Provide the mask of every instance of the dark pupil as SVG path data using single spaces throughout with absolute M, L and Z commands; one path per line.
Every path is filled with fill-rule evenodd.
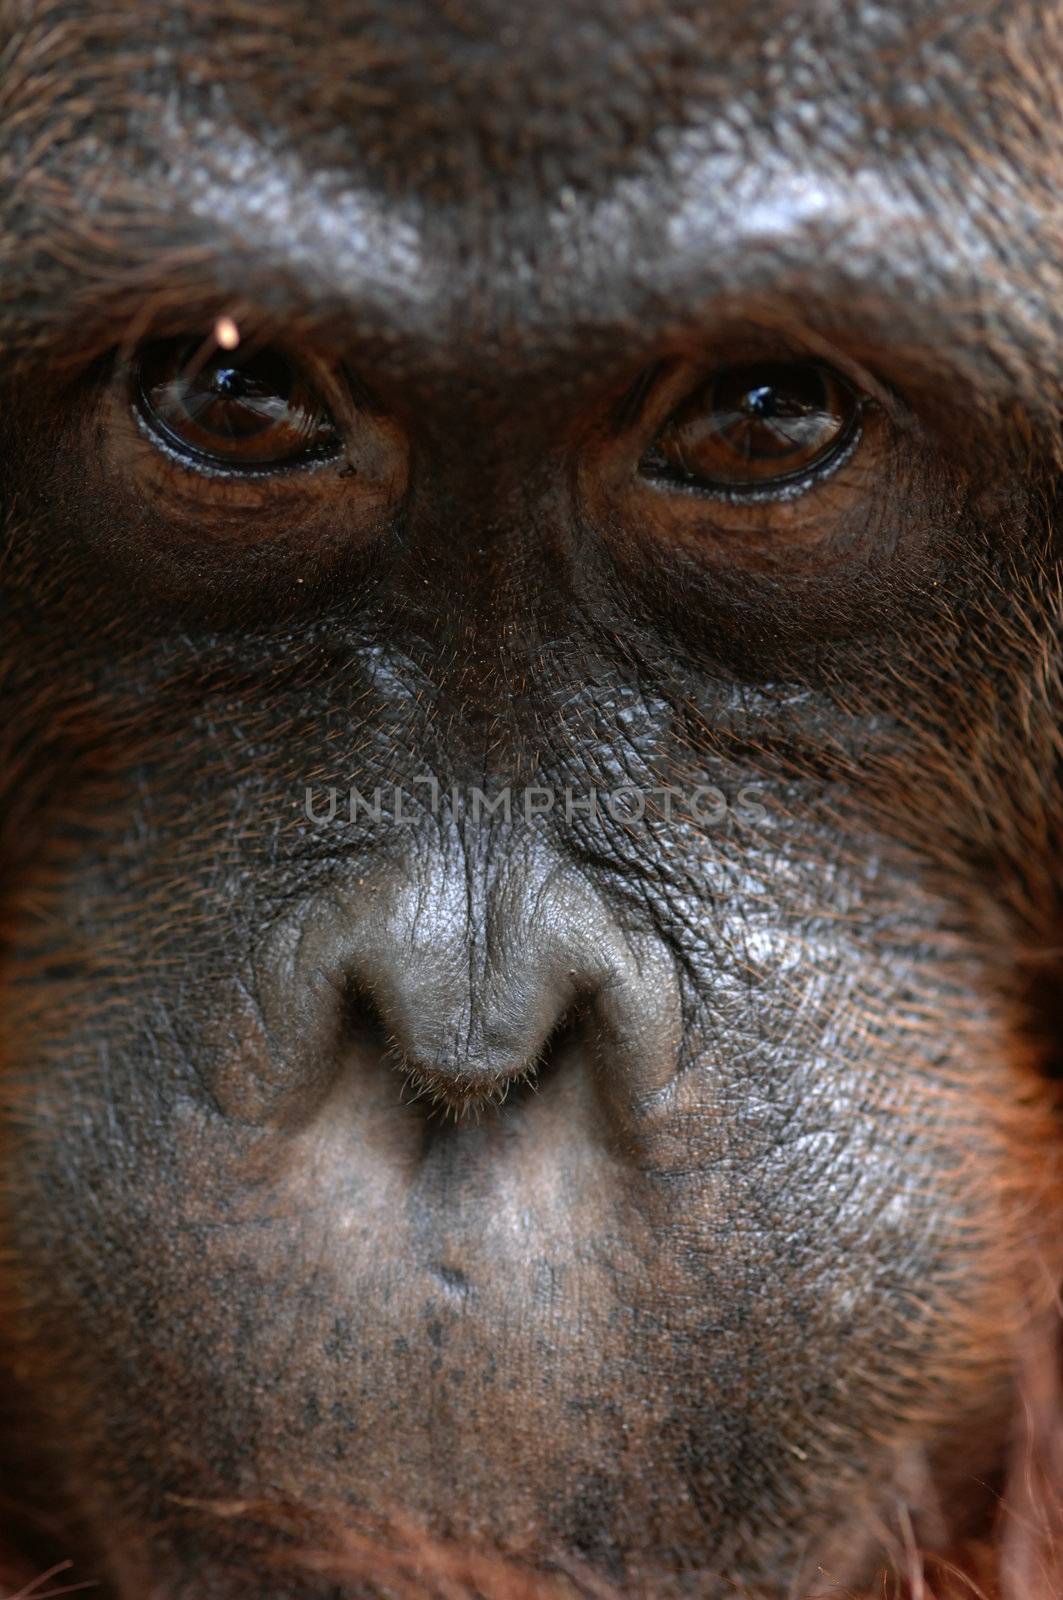
M 749 459 L 783 458 L 820 445 L 831 423 L 829 397 L 822 374 L 812 365 L 771 368 L 737 369 L 721 376 L 714 389 L 711 407 L 716 430 L 725 435 L 733 448 Z
M 769 386 L 763 386 L 749 391 L 743 403 L 743 408 L 753 414 L 760 416 L 771 416 L 778 408 L 778 401 L 775 391 Z
M 246 375 L 235 369 L 218 369 L 214 377 L 214 387 L 216 392 L 230 398 L 239 399 L 253 388 Z
M 228 355 L 218 355 L 187 375 L 182 374 L 174 380 L 181 406 L 189 418 L 201 428 L 222 438 L 247 439 L 268 431 L 287 418 L 293 382 L 292 371 L 284 359 L 265 351 L 237 366 Z

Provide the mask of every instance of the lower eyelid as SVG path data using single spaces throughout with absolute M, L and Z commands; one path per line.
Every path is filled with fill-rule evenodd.
M 145 415 L 141 407 L 132 402 L 128 409 L 144 443 L 159 454 L 173 467 L 200 477 L 221 481 L 242 481 L 253 482 L 312 473 L 335 464 L 344 452 L 343 440 L 337 432 L 334 448 L 308 456 L 295 456 L 290 461 L 227 463 L 224 459 L 199 451 L 186 443 L 175 441 L 163 424 Z
M 866 396 L 858 396 L 855 411 L 842 439 L 818 462 L 813 462 L 793 473 L 738 485 L 670 474 L 668 470 L 644 472 L 640 461 L 639 476 L 660 492 L 680 493 L 695 498 L 722 500 L 732 504 L 770 502 L 797 498 L 829 479 L 852 460 L 864 437 L 864 417 L 872 403 Z

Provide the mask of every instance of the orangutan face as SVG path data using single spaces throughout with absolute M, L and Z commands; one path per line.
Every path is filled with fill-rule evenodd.
M 14 1532 L 48 1559 L 74 1555 L 114 1600 L 313 1600 L 393 1591 L 301 1565 L 302 1530 L 386 1521 L 645 1594 L 776 1599 L 873 1588 L 918 1545 L 957 1562 L 993 1529 L 1030 1344 L 1060 1277 L 1059 1132 L 1048 1100 L 1059 923 L 1059 581 L 1051 505 L 1060 457 L 1059 36 L 1049 5 L 754 6 L 652 0 L 466 3 L 12 0 L 0 39 L 0 684 L 0 910 L 0 1338 L 12 1396 L 0 1439 Z

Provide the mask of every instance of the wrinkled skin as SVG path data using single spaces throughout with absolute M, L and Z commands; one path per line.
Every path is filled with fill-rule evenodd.
M 576 1571 L 633 1594 L 799 1596 L 870 1591 L 924 1549 L 1031 1600 L 1059 1540 L 1020 1550 L 1036 1430 L 1022 1399 L 1033 1370 L 1051 1409 L 1062 1229 L 1055 1082 L 1059 919 L 1058 575 L 1053 506 L 1060 463 L 1060 28 L 1050 3 L 833 5 L 375 0 L 110 6 L 7 2 L 0 56 L 0 486 L 3 496 L 0 782 L 0 1348 L 6 1375 L 0 1441 L 8 1540 L 33 1564 L 70 1557 L 120 1600 L 376 1594 L 369 1577 L 307 1572 L 278 1522 L 402 1517 L 434 1537 Z M 146 339 L 208 334 L 219 316 L 305 362 L 353 374 L 343 458 L 290 474 L 215 478 L 168 458 L 132 420 L 127 367 Z M 857 446 L 831 473 L 774 500 L 730 500 L 653 481 L 639 466 L 673 409 L 721 367 L 800 358 L 828 362 L 865 397 Z M 588 793 L 713 785 L 727 802 L 715 821 L 652 798 L 645 819 L 587 809 Z M 325 820 L 328 788 L 386 801 Z M 512 815 L 473 804 L 509 787 Z

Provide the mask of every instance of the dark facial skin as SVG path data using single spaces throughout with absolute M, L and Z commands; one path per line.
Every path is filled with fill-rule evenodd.
M 1053 4 L 740 5 L 622 0 L 115 5 L 8 3 L 0 36 L 0 685 L 0 1361 L 0 1464 L 8 1541 L 38 1565 L 70 1557 L 115 1600 L 391 1594 L 302 1557 L 379 1518 L 636 1595 L 867 1596 L 936 1557 L 1022 1600 L 1039 1600 L 1056 1535 L 1022 1557 L 1013 1527 L 1032 1477 L 1024 1384 L 1056 1369 L 1052 1306 L 1063 1263 L 1055 1073 L 1060 921 L 1058 484 L 1061 351 L 1059 25 Z M 236 439 L 231 389 L 195 420 L 181 402 L 233 343 L 279 422 L 279 460 Z M 804 383 L 807 459 L 763 429 L 720 443 L 721 418 L 771 384 Z

